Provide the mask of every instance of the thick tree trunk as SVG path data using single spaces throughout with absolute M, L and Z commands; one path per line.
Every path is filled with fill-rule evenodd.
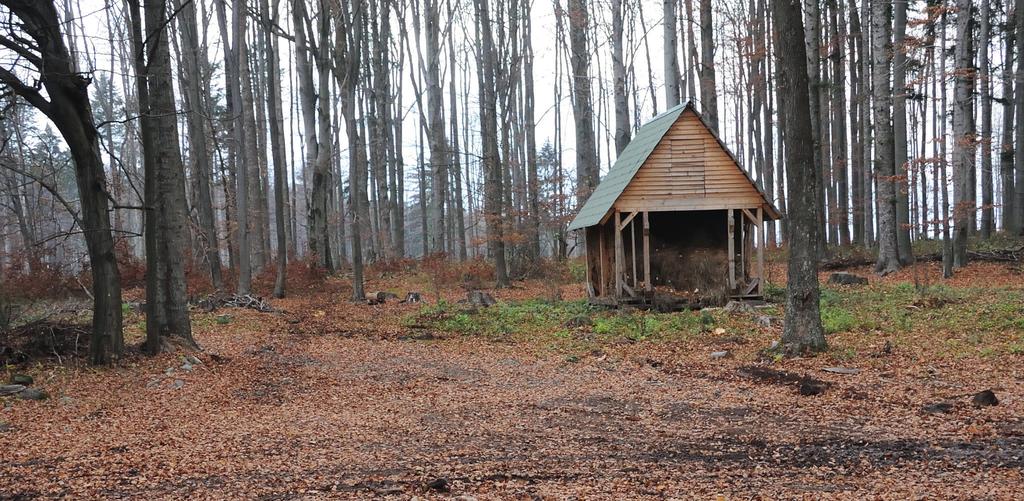
M 168 39 L 170 35 L 166 0 L 148 0 L 145 5 L 145 30 L 147 43 L 143 44 L 139 28 L 135 28 L 136 67 L 145 159 L 145 204 L 147 208 L 145 228 L 147 272 L 146 302 L 147 310 L 145 351 L 152 355 L 161 351 L 165 337 L 174 337 L 194 347 L 189 316 L 184 256 L 188 247 L 187 218 L 184 171 L 180 149 Z M 133 8 L 133 24 L 139 25 L 138 10 Z
M 714 35 L 714 29 L 711 0 L 700 0 L 701 55 L 700 70 L 701 106 L 703 117 L 714 131 L 718 132 L 718 117 L 716 71 L 714 58 L 715 54 Z
M 816 245 L 820 229 L 817 212 L 821 210 L 814 192 L 805 188 L 821 173 L 814 163 L 813 144 L 802 139 L 811 135 L 811 115 L 806 48 L 799 0 L 773 0 L 773 12 L 778 34 L 776 83 L 779 87 L 779 106 L 784 118 L 784 133 L 787 139 L 785 150 L 789 204 L 789 233 L 787 238 L 789 245 L 786 315 L 782 340 L 782 350 L 792 354 L 823 350 L 826 344 L 820 316 Z
M 955 51 L 956 58 L 953 117 L 953 124 L 954 228 L 953 265 L 956 269 L 967 265 L 967 241 L 971 224 L 970 216 L 975 209 L 970 187 L 971 179 L 970 173 L 975 161 L 974 99 L 973 94 L 974 90 L 975 70 L 973 66 L 973 11 L 972 0 L 957 0 L 957 40 Z
M 572 97 L 576 135 L 577 205 L 581 206 L 597 186 L 600 177 L 596 149 L 593 119 L 594 112 L 591 94 L 590 67 L 591 56 L 588 45 L 587 35 L 590 13 L 586 0 L 569 0 L 569 33 L 571 53 L 571 64 L 573 88 Z
M 326 0 L 319 0 L 320 10 L 318 32 L 319 39 L 316 57 L 318 72 L 318 81 L 315 101 L 317 112 L 318 141 L 313 166 L 310 209 L 310 233 L 311 251 L 317 256 L 318 264 L 326 270 L 333 271 L 334 267 L 331 250 L 328 221 L 330 207 L 328 196 L 330 177 L 332 147 L 331 140 L 331 114 L 330 91 L 331 61 L 329 50 L 330 8 Z
M 2 0 L 3 4 L 23 23 L 22 27 L 39 50 L 39 61 L 34 63 L 39 71 L 38 81 L 46 91 L 45 99 L 36 87 L 24 84 L 10 71 L 0 68 L 0 82 L 45 114 L 55 125 L 68 145 L 73 160 L 81 207 L 80 217 L 93 277 L 93 314 L 89 359 L 92 364 L 108 364 L 119 359 L 123 352 L 122 310 L 120 280 L 110 222 L 107 188 L 99 141 L 88 94 L 88 81 L 77 69 L 60 31 L 62 24 L 52 1 L 26 1 Z
M 629 143 L 631 134 L 626 83 L 627 73 L 624 56 L 623 45 L 623 0 L 613 0 L 611 5 L 612 11 L 612 19 L 611 54 L 613 74 L 613 83 L 615 126 L 614 133 L 616 156 L 622 152 Z M 666 6 L 669 2 L 675 0 L 666 0 Z
M 246 144 L 255 141 L 253 128 L 247 125 L 247 115 L 252 115 L 251 98 L 251 91 L 248 100 L 243 95 L 249 75 L 248 68 L 248 56 L 245 38 L 246 28 L 246 0 L 235 0 L 234 7 L 233 31 L 234 65 L 236 78 L 232 83 L 234 90 L 234 106 L 235 116 L 234 131 L 237 157 L 242 160 L 236 164 L 236 194 L 238 245 L 238 281 L 237 288 L 238 294 L 243 295 L 250 293 L 252 276 L 250 231 L 249 226 L 251 215 L 249 211 L 250 193 L 249 167 L 255 162 L 255 145 Z M 251 106 L 245 105 L 247 100 Z
M 663 0 L 663 56 L 664 78 L 666 101 L 666 107 L 670 108 L 680 103 L 680 75 L 677 46 L 677 20 L 678 0 Z M 618 16 L 618 54 L 621 61 L 621 0 L 615 0 L 617 5 L 613 4 L 613 33 L 615 32 L 615 17 Z M 614 44 L 616 39 L 613 34 L 613 69 L 614 68 L 615 52 Z
M 870 0 L 872 4 L 873 67 L 872 71 L 874 130 L 874 159 L 877 187 L 877 201 L 879 220 L 879 248 L 875 271 L 882 276 L 900 269 L 897 241 L 895 194 L 895 173 L 892 116 L 892 90 L 889 79 L 891 68 L 892 49 L 891 28 L 891 2 L 883 0 Z
M 428 241 L 428 250 L 432 253 L 444 253 L 444 206 L 448 159 L 448 144 L 445 134 L 442 94 L 440 83 L 439 7 L 436 0 L 424 0 L 426 60 L 424 70 L 427 97 L 428 137 L 430 153 L 430 196 L 428 200 L 428 225 L 425 237 Z

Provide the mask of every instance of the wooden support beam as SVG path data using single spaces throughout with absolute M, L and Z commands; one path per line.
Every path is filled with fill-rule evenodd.
M 626 226 L 632 222 L 639 212 L 640 211 L 631 211 L 629 215 L 620 223 L 618 225 L 618 230 L 620 231 L 624 230 Z
M 589 227 L 584 230 L 584 241 L 586 272 L 586 279 L 588 290 L 588 297 L 593 297 L 594 295 L 593 279 L 591 271 L 592 265 L 595 258 L 593 250 L 594 237 L 596 233 L 596 229 L 592 227 Z
M 643 257 L 644 279 L 645 288 L 647 292 L 653 292 L 653 281 L 651 277 L 650 246 L 650 232 L 649 213 L 645 210 L 642 217 L 643 231 Z
M 727 209 L 727 229 L 728 251 L 728 262 L 729 270 L 728 285 L 730 293 L 736 288 L 736 276 L 735 253 L 735 236 L 734 209 Z
M 748 218 L 750 222 L 755 224 L 757 223 L 757 219 L 754 213 L 752 213 L 749 209 L 743 208 L 745 209 L 742 209 L 743 214 Z
M 758 287 L 757 293 L 761 295 L 763 294 L 765 273 L 764 272 L 764 252 L 766 245 L 766 240 L 765 229 L 763 221 L 764 209 L 760 206 L 757 210 L 757 228 L 759 237 L 759 241 L 757 253 L 757 265 Z
M 616 210 L 614 218 L 614 226 L 615 230 L 614 237 L 614 260 L 615 296 L 620 297 L 622 293 L 624 284 L 623 280 L 624 266 L 624 254 L 622 236 L 621 231 L 617 229 L 621 227 L 621 213 Z
M 634 288 L 638 287 L 637 264 L 637 256 L 636 233 L 636 227 L 633 220 L 631 220 L 629 225 L 631 241 L 631 249 L 632 273 L 632 285 Z
M 606 288 L 607 280 L 605 262 L 606 262 L 605 249 L 605 225 L 601 224 L 599 227 L 598 233 L 599 237 L 598 245 L 599 251 L 599 271 L 600 281 L 598 289 L 600 296 L 606 296 L 607 292 Z

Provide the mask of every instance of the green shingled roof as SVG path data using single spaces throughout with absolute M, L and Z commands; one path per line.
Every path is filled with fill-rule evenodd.
M 572 230 L 584 228 L 598 224 L 614 203 L 685 108 L 684 103 L 667 110 L 642 126 L 617 159 L 615 163 L 588 199 L 567 229 Z
M 781 219 L 781 214 L 764 191 L 740 165 L 738 160 L 713 130 L 708 126 L 703 117 L 694 107 L 692 102 L 678 105 L 667 110 L 642 126 L 635 136 L 619 156 L 609 172 L 601 181 L 569 226 L 568 230 L 576 230 L 599 224 L 622 192 L 626 188 L 640 168 L 681 114 L 688 109 L 692 110 L 744 176 L 759 193 L 765 204 L 765 217 L 769 220 Z

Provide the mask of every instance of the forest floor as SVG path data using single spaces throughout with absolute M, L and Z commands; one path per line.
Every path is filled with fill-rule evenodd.
M 174 499 L 253 498 L 527 499 L 750 498 L 1019 499 L 1024 479 L 1024 284 L 1019 264 L 977 263 L 945 282 L 919 293 L 912 281 L 938 283 L 935 263 L 878 280 L 866 267 L 852 270 L 871 278 L 869 286 L 825 288 L 822 309 L 831 349 L 815 357 L 779 361 L 761 352 L 780 336 L 781 306 L 732 313 L 722 309 L 668 314 L 595 310 L 585 304 L 580 286 L 530 280 L 493 293 L 499 304 L 476 310 L 456 302 L 466 294 L 457 284 L 442 288 L 440 304 L 429 278 L 420 274 L 372 275 L 367 290 L 422 291 L 426 303 L 369 305 L 349 302 L 347 280 L 332 277 L 274 301 L 275 313 L 229 308 L 193 315 L 195 336 L 203 348 L 190 363 L 183 352 L 150 358 L 130 354 L 116 369 L 97 369 L 51 359 L 6 369 L 29 374 L 51 397 L 38 402 L 6 397 L 0 405 L 0 499 L 41 497 Z M 971 397 L 990 388 L 1000 401 L 996 406 L 975 407 Z M 128 312 L 129 340 L 141 340 L 142 316 Z M 856 368 L 855 375 L 823 371 L 829 367 Z

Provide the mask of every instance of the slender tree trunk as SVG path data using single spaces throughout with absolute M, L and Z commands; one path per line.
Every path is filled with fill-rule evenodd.
M 1014 123 L 1015 104 L 1013 63 L 1015 43 L 1015 22 L 1014 13 L 1010 4 L 1011 0 L 1006 0 L 1007 14 L 1005 28 L 1004 62 L 1002 77 L 1002 132 L 1000 148 L 1000 164 L 1002 215 L 1002 230 L 1014 234 L 1017 227 L 1014 222 L 1016 213 L 1015 204 L 1015 188 L 1014 169 L 1015 157 L 1014 136 L 1015 132 Z
M 981 148 L 981 161 L 982 211 L 980 233 L 982 238 L 987 240 L 991 237 L 994 230 L 994 197 L 992 145 L 993 141 L 992 132 L 993 111 L 992 96 L 992 71 L 989 55 L 991 8 L 989 2 L 981 2 L 981 11 L 978 56 L 978 67 L 981 73 L 981 88 L 980 92 L 981 108 L 981 136 L 979 141 Z
M 494 60 L 496 50 L 494 46 L 488 0 L 474 0 L 477 21 L 478 59 L 477 65 L 481 83 L 480 88 L 481 115 L 480 120 L 482 147 L 482 159 L 485 176 L 484 187 L 485 192 L 484 199 L 488 237 L 488 250 L 495 262 L 497 288 L 509 286 L 505 256 L 505 248 L 501 218 L 502 168 L 498 159 L 495 80 L 496 64 Z M 584 13 L 577 12 L 577 16 L 583 17 Z M 582 63 L 585 71 L 586 59 Z M 585 37 L 585 31 L 578 35 Z M 583 0 L 571 0 L 578 3 Z M 589 80 L 585 86 L 589 89 Z M 589 103 L 589 91 L 587 97 Z
M 274 178 L 275 227 L 276 235 L 276 275 L 273 296 L 279 298 L 284 297 L 285 293 L 287 261 L 286 219 L 285 208 L 285 192 L 287 188 L 283 115 L 281 106 L 280 71 L 276 41 L 270 26 L 277 26 L 278 0 L 275 0 L 274 10 L 270 10 L 269 0 L 260 0 L 260 9 L 263 21 L 264 44 L 267 50 L 266 75 L 270 133 Z
M 540 238 L 540 188 L 538 176 L 536 136 L 534 81 L 534 55 L 532 39 L 532 2 L 523 1 L 522 5 L 524 66 L 523 67 L 523 95 L 525 147 L 526 152 L 528 219 L 529 256 L 534 259 L 541 258 Z M 465 245 L 460 204 L 459 209 L 459 235 L 464 237 L 460 242 L 461 257 L 465 259 Z M 454 118 L 455 102 L 454 84 L 451 93 L 453 116 L 452 135 L 456 135 Z M 628 112 L 627 114 L 626 132 L 628 135 Z M 454 55 L 452 55 L 452 66 L 454 69 Z M 457 162 L 454 170 L 458 172 Z M 457 195 L 461 200 L 461 192 Z M 451 45 L 449 50 L 453 52 Z
M 1024 0 L 1016 0 L 1014 9 L 1016 26 L 1016 41 L 1017 67 L 1015 77 L 1015 89 L 1014 98 L 1017 123 L 1015 130 L 1015 150 L 1014 159 L 1015 175 L 1014 188 L 1015 192 L 1013 205 L 1015 215 L 1013 219 L 1014 223 L 1011 233 L 1017 235 L 1024 233 L 1024 125 L 1024 85 Z
M 199 235 L 210 271 L 212 285 L 219 291 L 224 287 L 221 271 L 221 262 L 217 237 L 210 182 L 212 172 L 207 143 L 206 120 L 203 114 L 202 76 L 199 61 L 206 61 L 206 53 L 200 51 L 195 5 L 191 1 L 184 5 L 183 0 L 175 0 L 175 8 L 181 11 L 178 25 L 182 37 L 184 54 L 182 60 L 187 81 L 185 92 L 188 106 L 188 131 L 192 172 L 196 179 L 197 192 L 194 196 L 200 224 Z
M 907 60 L 906 53 L 907 1 L 892 2 L 894 11 L 893 78 L 893 103 L 892 101 L 894 158 L 896 176 L 893 183 L 896 199 L 896 218 L 897 250 L 900 263 L 906 265 L 913 261 L 911 245 L 908 172 L 908 146 L 906 96 L 908 91 L 906 87 Z

